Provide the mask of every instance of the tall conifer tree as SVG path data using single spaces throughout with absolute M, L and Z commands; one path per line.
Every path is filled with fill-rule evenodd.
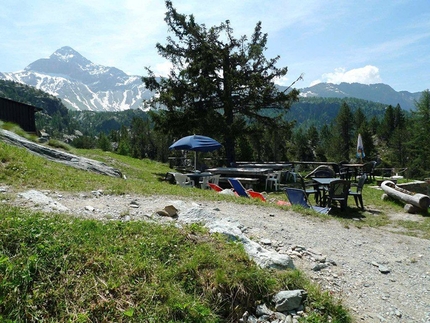
M 298 98 L 298 90 L 279 91 L 274 81 L 286 75 L 288 67 L 276 68 L 279 57 L 268 59 L 263 55 L 267 44 L 267 35 L 262 32 L 261 22 L 258 22 L 250 39 L 246 35 L 236 39 L 233 34 L 233 30 L 228 20 L 218 26 L 208 28 L 203 24 L 198 24 L 193 15 L 187 16 L 177 12 L 170 1 L 166 1 L 167 12 L 165 19 L 172 36 L 167 38 L 167 45 L 157 44 L 158 53 L 173 64 L 167 78 L 157 78 L 150 68 L 147 68 L 148 76 L 141 78 L 147 88 L 156 92 L 154 100 L 146 102 L 155 107 L 162 107 L 166 109 L 152 115 L 157 127 L 177 138 L 194 133 L 212 136 L 223 143 L 228 163 L 235 162 L 235 147 L 237 138 L 247 132 L 251 122 L 260 122 L 271 128 L 277 125 L 289 126 L 280 118 L 289 108 L 291 103 Z M 270 109 L 270 114 L 263 112 Z

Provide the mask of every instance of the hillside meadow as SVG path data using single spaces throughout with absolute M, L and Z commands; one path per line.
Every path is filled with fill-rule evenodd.
M 252 311 L 258 303 L 268 303 L 272 295 L 282 289 L 305 289 L 308 293 L 305 311 L 309 314 L 302 322 L 342 322 L 352 322 L 351 317 L 340 301 L 323 292 L 298 270 L 278 271 L 260 269 L 249 259 L 239 244 L 233 243 L 218 235 L 209 235 L 206 229 L 198 225 L 180 227 L 151 224 L 140 222 L 99 221 L 76 218 L 61 214 L 48 214 L 12 206 L 13 193 L 29 189 L 80 192 L 102 190 L 110 194 L 126 194 L 187 196 L 197 200 L 226 200 L 236 203 L 257 203 L 274 206 L 276 200 L 285 199 L 283 193 L 269 193 L 269 203 L 220 195 L 210 191 L 182 188 L 163 181 L 164 175 L 171 170 L 167 165 L 144 159 L 140 160 L 96 150 L 78 150 L 69 148 L 72 153 L 99 160 L 122 171 L 127 179 L 113 178 L 79 170 L 35 156 L 22 149 L 0 142 L 0 186 L 8 187 L 0 206 L 0 320 L 6 322 L 236 322 L 245 311 Z M 395 202 L 381 202 L 381 192 L 373 189 L 364 189 L 365 204 L 377 206 L 380 211 L 379 217 L 372 217 L 351 206 L 345 214 L 333 214 L 325 218 L 334 217 L 348 226 L 380 226 L 391 225 L 401 227 L 405 233 L 429 238 L 429 219 L 417 225 L 403 221 L 394 222 L 385 214 L 402 211 L 402 206 Z M 295 207 L 305 217 L 318 216 L 311 212 Z M 198 244 L 190 236 L 198 236 Z

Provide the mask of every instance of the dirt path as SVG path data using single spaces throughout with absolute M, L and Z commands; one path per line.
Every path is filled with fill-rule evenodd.
M 324 288 L 342 299 L 358 322 L 430 322 L 430 244 L 428 240 L 411 237 L 380 229 L 345 227 L 335 220 L 323 222 L 314 218 L 283 210 L 252 205 L 248 206 L 225 202 L 200 202 L 163 196 L 106 196 L 101 192 L 92 192 L 77 194 L 43 192 L 49 201 L 39 202 L 18 195 L 14 203 L 24 206 L 42 209 L 46 211 L 65 210 L 70 214 L 100 219 L 145 220 L 168 219 L 155 216 L 155 211 L 171 204 L 179 206 L 179 219 L 170 221 L 181 221 L 181 211 L 198 206 L 217 218 L 237 220 L 243 225 L 243 231 L 266 248 L 289 254 L 293 257 L 295 266 L 304 271 Z

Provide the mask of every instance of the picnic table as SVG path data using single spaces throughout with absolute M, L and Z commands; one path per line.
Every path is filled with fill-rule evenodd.
M 238 178 L 245 187 L 250 188 L 254 185 L 258 184 L 262 181 L 266 179 L 268 173 L 274 170 L 269 168 L 247 167 L 219 167 L 215 168 L 206 169 L 207 173 L 208 172 L 221 175 L 220 179 L 220 183 L 226 184 L 228 182 L 228 178 Z
M 218 168 L 214 168 L 206 169 L 207 172 L 210 172 L 214 174 L 220 174 L 221 176 L 228 177 L 266 177 L 266 174 L 270 172 L 273 169 L 268 168 L 248 167 L 216 167 Z
M 291 168 L 292 164 L 290 163 L 274 163 L 270 162 L 266 163 L 238 162 L 237 161 L 238 167 L 245 168 L 269 168 L 273 171 L 274 170 L 280 170 L 284 169 Z

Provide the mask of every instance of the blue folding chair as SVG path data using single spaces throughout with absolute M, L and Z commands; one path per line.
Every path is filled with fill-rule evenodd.
M 240 181 L 235 178 L 228 178 L 228 180 L 230 184 L 233 188 L 236 193 L 240 196 L 249 198 L 250 197 L 246 190 L 240 182 Z
M 331 208 L 327 207 L 314 206 L 309 204 L 307 198 L 305 191 L 301 189 L 293 188 L 287 188 L 289 187 L 285 188 L 285 192 L 288 198 L 288 199 L 292 205 L 299 205 L 305 208 L 309 208 L 312 209 L 318 213 L 324 214 L 328 214 Z

